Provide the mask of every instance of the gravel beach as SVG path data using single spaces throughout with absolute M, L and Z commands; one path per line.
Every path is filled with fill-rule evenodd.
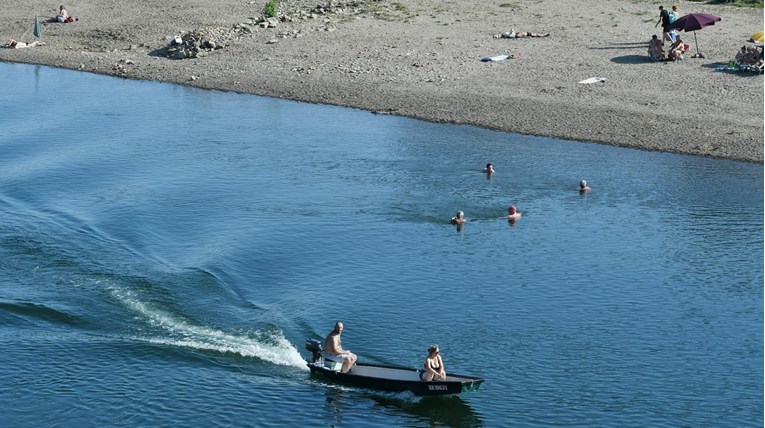
M 264 0 L 147 0 L 136 2 L 105 0 L 97 2 L 76 1 L 64 4 L 77 21 L 69 24 L 42 24 L 44 46 L 24 49 L 0 49 L 0 61 L 40 64 L 131 78 L 172 82 L 203 88 L 226 90 L 312 102 L 332 104 L 440 122 L 472 124 L 505 131 L 629 147 L 763 163 L 763 75 L 754 73 L 716 71 L 717 66 L 730 60 L 752 34 L 763 27 L 763 10 L 678 1 L 681 15 L 698 11 L 722 17 L 722 21 L 696 32 L 699 48 L 706 58 L 690 58 L 697 48 L 693 33 L 680 35 L 692 47 L 682 62 L 649 62 L 646 45 L 653 34 L 661 35 L 661 27 L 655 28 L 660 4 L 653 1 L 537 0 L 505 0 L 495 1 L 441 0 L 331 2 L 294 0 L 280 2 L 282 18 L 263 23 Z M 59 4 L 6 0 L 0 25 L 0 37 L 32 42 L 35 14 L 41 21 L 55 16 Z M 550 33 L 550 37 L 511 39 L 495 37 L 508 30 Z M 514 57 L 500 62 L 482 62 L 481 58 L 505 54 Z M 605 82 L 590 84 L 578 83 L 590 77 L 604 77 Z M 174 36 L 182 36 L 183 44 L 167 49 Z M 198 51 L 178 52 L 185 45 Z

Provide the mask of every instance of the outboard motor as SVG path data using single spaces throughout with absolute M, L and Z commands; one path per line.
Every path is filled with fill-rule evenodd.
M 320 341 L 315 339 L 308 339 L 305 343 L 305 348 L 312 353 L 312 363 L 322 362 L 323 358 L 322 351 L 323 351 L 322 346 Z

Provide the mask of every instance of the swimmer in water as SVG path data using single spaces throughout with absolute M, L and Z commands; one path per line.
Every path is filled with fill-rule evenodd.
M 513 205 L 511 205 L 508 209 L 507 221 L 514 222 L 520 218 L 521 218 L 522 214 L 516 210 L 518 209 Z
M 466 220 L 462 211 L 459 211 L 451 218 L 450 223 L 453 224 L 460 225 L 465 224 Z

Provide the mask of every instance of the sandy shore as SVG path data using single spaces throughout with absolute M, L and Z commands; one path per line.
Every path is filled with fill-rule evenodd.
M 287 0 L 280 2 L 288 20 L 268 29 L 258 25 L 265 0 L 167 0 L 76 2 L 65 4 L 78 21 L 71 24 L 49 24 L 42 26 L 44 46 L 25 49 L 0 49 L 0 61 L 34 63 L 126 77 L 174 82 L 198 87 L 236 91 L 320 103 L 341 105 L 441 122 L 467 123 L 511 132 L 763 163 L 763 75 L 717 72 L 715 66 L 730 59 L 763 24 L 763 10 L 678 2 L 682 14 L 701 11 L 722 17 L 722 21 L 695 34 L 706 59 L 689 58 L 677 63 L 648 63 L 646 45 L 652 34 L 662 34 L 655 27 L 659 5 L 653 1 L 533 0 L 416 0 L 405 2 L 386 0 L 323 3 L 326 8 L 316 8 L 323 1 Z M 33 17 L 52 18 L 59 4 L 46 5 L 25 0 L 6 0 L 0 22 L 0 38 L 33 41 Z M 170 59 L 162 54 L 173 36 L 190 32 L 209 34 L 218 47 L 195 58 Z M 547 38 L 505 39 L 492 37 L 509 30 L 551 33 Z M 485 64 L 482 57 L 514 53 L 518 58 Z M 607 77 L 607 82 L 588 85 L 577 82 L 594 76 Z M 681 35 L 695 53 L 694 33 Z

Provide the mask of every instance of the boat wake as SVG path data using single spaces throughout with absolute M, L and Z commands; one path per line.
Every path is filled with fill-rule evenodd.
M 110 289 L 111 294 L 128 308 L 147 320 L 149 324 L 165 331 L 168 337 L 140 337 L 136 339 L 151 343 L 227 353 L 232 353 L 247 357 L 254 357 L 264 361 L 279 365 L 294 367 L 307 371 L 306 362 L 295 347 L 284 337 L 281 331 L 258 331 L 245 335 L 234 334 L 210 327 L 197 325 L 151 304 L 137 299 L 130 290 L 115 287 Z

